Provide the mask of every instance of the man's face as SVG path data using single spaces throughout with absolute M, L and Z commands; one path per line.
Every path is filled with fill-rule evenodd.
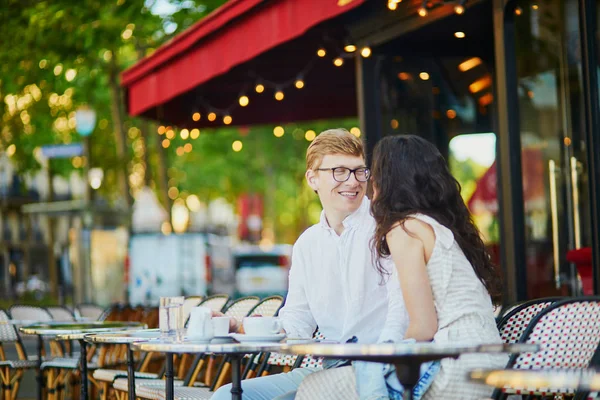
M 360 157 L 336 154 L 338 155 L 325 155 L 318 169 L 306 171 L 306 177 L 311 188 L 317 192 L 326 214 L 332 212 L 349 215 L 359 208 L 366 192 L 367 182 L 361 182 L 357 180 L 355 174 L 351 173 L 349 178 L 344 182 L 339 182 L 334 179 L 331 168 L 341 167 L 345 167 L 352 170 L 366 167 L 364 159 Z

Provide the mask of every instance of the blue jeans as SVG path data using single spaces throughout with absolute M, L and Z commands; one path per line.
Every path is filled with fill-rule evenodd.
M 355 361 L 353 364 L 355 370 L 357 385 L 357 390 L 361 400 L 381 400 L 385 399 L 398 400 L 402 400 L 404 390 L 397 377 L 394 365 Z M 418 382 L 413 389 L 413 400 L 419 400 L 428 389 L 440 368 L 440 362 L 434 362 L 423 364 L 421 368 L 421 375 Z
M 310 368 L 297 368 L 289 372 L 245 380 L 242 380 L 243 400 L 289 400 L 294 399 L 297 389 L 304 378 L 312 373 L 321 370 Z M 227 384 L 219 388 L 212 396 L 211 400 L 231 400 L 231 384 Z

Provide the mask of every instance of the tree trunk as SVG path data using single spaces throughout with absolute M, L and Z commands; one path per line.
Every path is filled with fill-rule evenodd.
M 144 185 L 150 187 L 152 180 L 152 172 L 149 153 L 150 143 L 149 144 L 150 137 L 153 131 L 151 125 L 148 121 L 140 121 L 140 127 L 141 137 L 144 145 L 143 160 L 145 166 L 144 175 L 143 179 Z
M 171 210 L 171 202 L 168 196 L 168 188 L 167 165 L 166 154 L 165 150 L 162 146 L 160 138 L 154 138 L 157 139 L 153 141 L 157 155 L 157 164 L 156 177 L 158 185 L 159 198 L 165 208 L 170 216 Z M 153 124 L 151 124 L 150 132 L 156 132 L 156 126 Z
M 116 55 L 114 52 L 109 65 L 109 83 L 111 98 L 111 112 L 113 123 L 113 127 L 117 149 L 118 164 L 118 179 L 120 191 L 128 210 L 131 206 L 131 197 L 129 187 L 127 168 L 127 163 L 128 159 L 127 155 L 126 138 L 123 126 L 123 113 L 121 91 L 118 80 L 119 76 L 119 71 L 116 60 Z

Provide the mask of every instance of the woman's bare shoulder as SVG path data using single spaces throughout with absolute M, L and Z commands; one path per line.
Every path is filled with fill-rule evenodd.
M 433 228 L 427 223 L 415 218 L 408 218 L 402 222 L 398 222 L 394 224 L 386 236 L 388 240 L 392 238 L 406 238 L 406 236 L 425 242 L 434 241 L 435 239 L 435 234 Z

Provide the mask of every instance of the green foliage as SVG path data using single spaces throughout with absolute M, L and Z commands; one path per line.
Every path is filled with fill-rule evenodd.
M 30 0 L 9 0 L 0 16 L 0 91 L 0 151 L 14 145 L 13 159 L 20 173 L 35 171 L 41 167 L 34 157 L 34 149 L 43 145 L 68 143 L 80 141 L 74 126 L 74 110 L 82 104 L 89 104 L 96 110 L 99 122 L 92 138 L 92 166 L 103 168 L 107 176 L 111 176 L 125 160 L 118 160 L 115 148 L 114 128 L 111 113 L 111 99 L 109 91 L 109 75 L 112 62 L 116 61 L 118 69 L 122 70 L 137 61 L 141 55 L 149 54 L 157 47 L 220 5 L 225 1 L 193 1 L 171 0 L 163 2 L 172 6 L 177 12 L 171 16 L 164 17 L 151 13 L 156 1 L 140 0 L 85 1 L 63 0 L 44 1 Z M 66 160 L 53 161 L 53 169 L 65 176 L 82 164 Z M 125 125 L 136 126 L 140 121 L 126 120 Z M 107 187 L 105 191 L 113 191 L 115 187 Z
M 95 108 L 98 123 L 91 139 L 91 166 L 103 168 L 105 177 L 99 193 L 110 200 L 118 190 L 118 167 L 126 163 L 130 174 L 140 170 L 151 170 L 155 180 L 160 166 L 154 145 L 163 138 L 154 132 L 148 132 L 150 143 L 143 143 L 141 120 L 126 117 L 122 126 L 127 138 L 128 153 L 125 160 L 118 158 L 110 95 L 111 73 L 122 71 L 221 5 L 226 0 L 165 0 L 161 11 L 152 0 L 77 1 L 73 0 L 9 0 L 0 17 L 0 97 L 0 151 L 7 149 L 21 174 L 38 170 L 40 165 L 35 156 L 37 147 L 50 144 L 64 144 L 81 141 L 74 126 L 74 112 L 83 103 Z M 273 230 L 276 242 L 293 242 L 301 231 L 318 219 L 320 208 L 317 197 L 304 182 L 305 154 L 308 143 L 304 136 L 307 129 L 317 131 L 338 126 L 349 128 L 358 124 L 355 120 L 319 122 L 285 126 L 285 134 L 280 139 L 273 136 L 273 127 L 253 127 L 249 129 L 227 128 L 203 131 L 197 140 L 176 138 L 167 150 L 169 187 L 177 187 L 181 196 L 196 194 L 205 202 L 222 196 L 233 204 L 241 193 L 260 193 L 265 201 L 265 226 Z M 65 175 L 81 168 L 82 160 L 52 160 L 54 172 Z M 177 148 L 192 142 L 193 150 L 178 157 Z M 234 152 L 231 145 L 236 139 L 244 142 L 242 151 Z M 148 152 L 149 167 L 145 165 L 144 152 Z
M 264 225 L 274 230 L 276 242 L 293 243 L 299 234 L 310 225 L 317 222 L 321 208 L 317 197 L 304 181 L 306 150 L 309 144 L 305 137 L 307 129 L 317 133 L 328 128 L 341 127 L 349 129 L 358 124 L 354 118 L 350 120 L 328 121 L 285 125 L 283 137 L 274 137 L 273 126 L 258 126 L 247 129 L 225 128 L 214 130 L 203 130 L 197 139 L 183 139 L 179 136 L 171 142 L 169 149 L 170 164 L 169 175 L 169 186 L 177 188 L 182 195 L 195 194 L 205 203 L 221 196 L 233 203 L 241 193 L 257 193 L 262 195 L 265 200 L 265 218 Z M 178 157 L 177 148 L 191 142 L 193 151 Z M 242 150 L 236 153 L 232 148 L 233 142 L 238 140 L 242 142 Z

